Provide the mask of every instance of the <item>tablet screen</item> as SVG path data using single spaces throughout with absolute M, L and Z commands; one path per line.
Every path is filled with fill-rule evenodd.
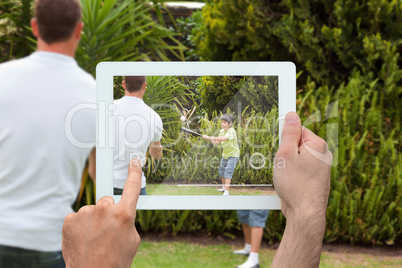
M 98 65 L 97 72 L 98 127 L 97 160 L 97 199 L 105 195 L 113 196 L 118 202 L 123 187 L 130 159 L 137 158 L 141 160 L 143 167 L 142 186 L 148 195 L 140 195 L 138 209 L 280 209 L 280 203 L 272 186 L 272 178 L 275 153 L 279 146 L 281 125 L 284 115 L 289 111 L 295 111 L 295 69 L 293 63 L 252 63 L 248 62 L 234 63 L 195 63 L 108 62 Z M 163 149 L 163 156 L 155 160 L 148 145 L 160 142 Z M 132 91 L 135 81 L 142 85 L 141 78 L 146 82 L 145 91 Z

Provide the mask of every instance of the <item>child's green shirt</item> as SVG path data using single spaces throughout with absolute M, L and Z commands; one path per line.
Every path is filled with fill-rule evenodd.
M 223 129 L 220 130 L 219 137 L 225 136 L 229 138 L 228 139 L 224 141 L 221 142 L 222 148 L 223 148 L 222 155 L 223 158 L 227 159 L 230 157 L 239 157 L 240 155 L 240 150 L 237 141 L 237 135 L 235 129 L 231 127 L 227 132 Z

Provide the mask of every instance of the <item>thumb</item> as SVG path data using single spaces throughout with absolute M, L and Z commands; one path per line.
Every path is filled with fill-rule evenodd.
M 281 143 L 279 150 L 286 152 L 293 153 L 298 153 L 300 141 L 301 141 L 301 136 L 302 132 L 301 123 L 299 116 L 294 112 L 289 112 L 286 116 L 283 128 L 282 130 Z

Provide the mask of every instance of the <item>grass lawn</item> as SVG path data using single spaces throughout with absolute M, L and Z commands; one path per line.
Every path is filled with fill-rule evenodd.
M 141 244 L 134 261 L 132 267 L 163 268 L 188 268 L 227 267 L 235 267 L 245 262 L 247 257 L 231 254 L 232 250 L 239 249 L 232 245 L 221 244 L 217 245 L 204 245 L 185 242 L 150 242 L 144 241 Z M 387 267 L 391 268 L 402 267 L 402 256 L 395 257 L 383 256 L 378 256 L 363 254 L 323 252 L 321 256 L 321 262 L 320 267 L 334 267 L 338 268 L 357 267 Z M 270 267 L 276 250 L 268 249 L 262 249 L 260 252 L 260 262 L 261 268 Z
M 178 184 L 146 184 L 147 193 L 150 195 L 222 195 L 222 192 L 217 192 L 216 190 L 221 187 L 219 185 L 215 186 L 178 186 Z M 244 186 L 236 187 L 230 187 L 230 195 L 274 195 L 276 194 L 272 187 L 242 187 Z

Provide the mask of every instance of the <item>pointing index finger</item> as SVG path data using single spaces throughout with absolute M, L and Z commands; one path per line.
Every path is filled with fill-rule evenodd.
M 117 205 L 122 206 L 129 212 L 131 216 L 135 217 L 136 213 L 136 206 L 138 201 L 141 188 L 142 169 L 140 160 L 136 159 L 132 159 L 129 164 L 128 173 L 127 179 L 125 184 L 120 202 Z

